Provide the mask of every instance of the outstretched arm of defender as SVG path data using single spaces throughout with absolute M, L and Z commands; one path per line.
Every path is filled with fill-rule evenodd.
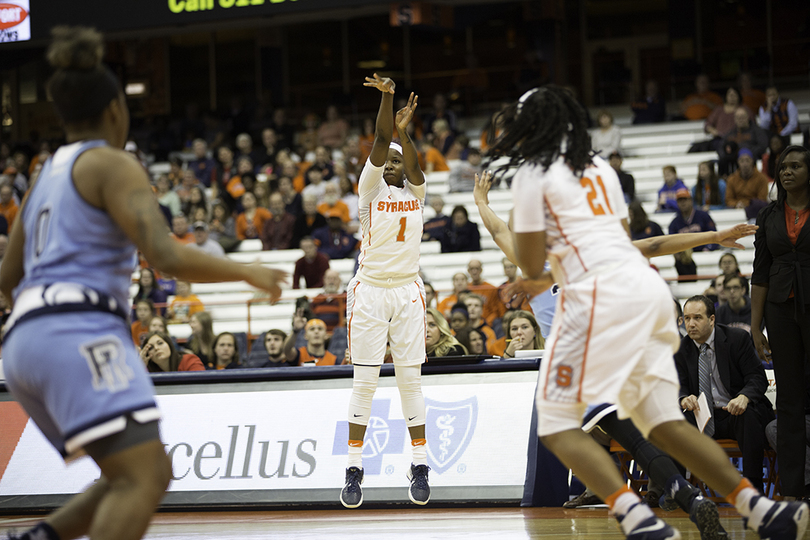
M 364 86 L 376 88 L 382 92 L 382 96 L 376 122 L 375 137 L 369 159 L 374 167 L 382 167 L 387 162 L 389 147 L 393 137 L 393 128 L 394 124 L 393 111 L 393 96 L 395 89 L 395 82 L 389 78 L 381 78 L 376 73 L 371 78 L 366 76 Z
M 759 226 L 746 224 L 739 224 L 733 227 L 719 231 L 711 231 L 696 233 L 685 233 L 654 237 L 633 241 L 633 243 L 642 253 L 646 257 L 658 256 L 675 254 L 688 249 L 708 244 L 719 244 L 725 247 L 744 249 L 744 246 L 736 242 L 741 238 L 755 234 Z
M 407 105 L 398 111 L 397 110 L 395 121 L 403 150 L 404 165 L 406 177 L 411 184 L 416 185 L 421 185 L 425 183 L 425 179 L 418 162 L 418 152 L 412 139 L 408 133 L 407 128 L 411 121 L 417 106 L 418 96 L 411 92 Z

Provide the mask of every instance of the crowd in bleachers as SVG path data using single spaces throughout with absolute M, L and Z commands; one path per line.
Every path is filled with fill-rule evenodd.
M 264 303 L 244 284 L 197 284 L 193 285 L 155 274 L 143 259 L 133 285 L 133 338 L 138 344 L 149 332 L 164 331 L 201 358 L 205 367 L 279 365 L 294 364 L 306 342 L 305 319 L 290 327 L 290 320 L 318 318 L 325 323 L 326 349 L 338 364 L 346 357 L 344 285 L 353 274 L 360 243 L 356 183 L 373 142 L 374 125 L 370 116 L 353 126 L 330 106 L 322 122 L 313 113 L 305 116 L 298 130 L 281 107 L 270 114 L 234 109 L 228 118 L 201 117 L 190 107 L 184 118 L 166 126 L 136 127 L 126 148 L 149 169 L 159 203 L 175 238 L 211 254 L 247 261 L 255 259 L 289 269 L 292 289 L 276 307 Z M 632 105 L 634 127 L 627 114 L 598 110 L 592 135 L 594 150 L 606 157 L 619 176 L 629 209 L 633 239 L 670 233 L 704 231 L 750 219 L 767 199 L 774 161 L 796 127 L 797 107 L 791 100 L 751 88 L 749 79 L 742 77 L 740 91 L 730 87 L 724 100 L 708 89 L 708 78 L 698 77 L 695 93 L 685 98 L 681 112 L 690 122 L 667 123 L 670 129 L 660 130 L 645 122 L 663 121 L 654 84 L 647 88 L 650 95 Z M 502 356 L 509 329 L 504 316 L 508 310 L 527 309 L 526 299 L 503 299 L 503 290 L 480 279 L 481 272 L 493 277 L 501 273 L 501 256 L 487 232 L 479 230 L 480 218 L 471 196 L 475 175 L 482 171 L 490 119 L 459 120 L 443 96 L 436 95 L 428 111 L 410 125 L 428 181 L 422 267 L 429 289 L 438 293 L 429 305 L 436 306 L 470 350 Z M 55 145 L 34 140 L 36 155 L 29 145 L 0 145 L 0 159 L 4 166 L 0 187 L 0 251 L 8 240 L 3 233 L 15 218 L 21 198 Z M 654 261 L 666 278 L 711 273 L 720 255 L 686 252 L 669 261 Z M 733 115 L 743 106 L 756 142 L 773 133 L 770 143 L 750 151 L 743 137 L 727 148 L 728 136 L 741 130 Z M 224 333 L 234 337 L 238 361 L 226 362 L 215 354 L 212 342 Z M 511 203 L 505 182 L 491 196 L 491 207 L 499 215 L 507 216 Z M 673 286 L 674 294 L 682 298 L 716 284 L 685 279 Z M 283 333 L 281 344 L 268 354 L 267 339 L 269 329 Z M 515 281 L 515 267 L 503 260 L 504 281 Z M 291 339 L 295 358 L 287 358 L 284 345 Z M 292 307 L 296 297 L 307 298 L 308 306 Z M 742 270 L 749 273 L 751 256 L 744 256 Z M 319 347 L 309 355 L 323 364 Z M 723 163 L 724 155 L 733 150 L 735 159 Z M 479 300 L 484 313 L 475 315 Z

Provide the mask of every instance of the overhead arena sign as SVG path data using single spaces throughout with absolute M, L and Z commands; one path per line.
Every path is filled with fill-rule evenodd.
M 26 41 L 31 39 L 30 7 L 29 0 L 5 0 L 0 3 L 0 42 L 9 42 Z
M 62 24 L 92 26 L 104 32 L 110 32 L 183 26 L 237 19 L 271 18 L 277 16 L 297 13 L 350 8 L 375 4 L 388 5 L 388 0 L 282 0 L 141 0 L 135 1 L 81 0 L 82 9 L 75 9 L 76 3 L 62 0 L 36 0 L 37 18 L 33 31 L 35 39 L 48 39 L 51 27 Z

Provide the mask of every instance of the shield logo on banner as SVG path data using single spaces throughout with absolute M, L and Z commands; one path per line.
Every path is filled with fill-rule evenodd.
M 477 398 L 474 396 L 465 400 L 454 402 L 441 402 L 425 398 L 426 408 L 426 436 L 428 443 L 428 461 L 431 469 L 440 475 L 450 468 L 463 454 L 470 442 L 474 433 L 477 420 Z

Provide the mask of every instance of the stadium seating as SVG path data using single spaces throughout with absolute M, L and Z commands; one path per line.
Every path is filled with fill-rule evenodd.
M 692 142 L 705 140 L 701 122 L 673 122 L 641 126 L 629 125 L 629 115 L 624 111 L 615 110 L 614 115 L 623 132 L 622 151 L 625 156 L 623 168 L 635 176 L 637 194 L 650 218 L 666 231 L 675 214 L 668 213 L 655 214 L 657 192 L 662 184 L 662 166 L 675 165 L 679 175 L 690 188 L 695 184 L 698 163 L 717 158 L 715 153 L 686 153 Z M 262 295 L 245 283 L 218 283 L 214 284 L 195 284 L 192 289 L 213 315 L 215 332 L 227 331 L 242 332 L 255 336 L 271 328 L 289 330 L 296 298 L 303 295 L 314 297 L 319 291 L 285 288 L 281 300 L 273 307 L 261 300 Z M 448 172 L 436 172 L 427 176 L 428 195 L 442 194 L 445 202 L 444 213 L 449 213 L 454 205 L 463 205 L 468 211 L 470 220 L 480 225 L 482 252 L 441 254 L 437 242 L 423 242 L 421 246 L 421 266 L 426 277 L 440 294 L 451 289 L 452 274 L 465 270 L 470 259 L 479 259 L 483 264 L 483 278 L 496 286 L 504 281 L 501 260 L 503 256 L 484 227 L 471 193 L 448 193 Z M 293 273 L 295 261 L 303 255 L 302 250 L 262 251 L 259 240 L 247 240 L 229 258 L 243 262 L 258 261 Z M 511 194 L 505 182 L 490 192 L 490 206 L 501 219 L 507 220 L 512 206 Z M 699 276 L 715 276 L 719 271 L 717 264 L 722 251 L 693 253 Z M 693 283 L 670 281 L 674 296 L 682 301 L 689 296 L 703 292 L 709 284 L 708 278 Z M 710 211 L 718 229 L 746 221 L 744 211 L 736 209 Z M 743 273 L 751 274 L 753 261 L 753 238 L 746 238 L 741 242 L 747 250 L 735 252 Z M 673 256 L 656 257 L 652 261 L 665 279 L 672 280 L 677 277 Z M 344 284 L 354 275 L 355 260 L 345 259 L 331 261 L 331 267 L 339 271 Z M 479 119 L 465 122 L 470 140 L 476 145 L 483 121 Z M 810 95 L 796 101 L 804 124 L 810 123 Z M 181 340 L 191 333 L 187 324 L 170 325 L 170 333 Z M 433 211 L 429 207 L 425 211 L 426 220 L 433 216 Z M 163 164 L 154 164 L 151 171 L 158 172 Z M 793 135 L 793 142 L 801 143 L 801 135 Z

